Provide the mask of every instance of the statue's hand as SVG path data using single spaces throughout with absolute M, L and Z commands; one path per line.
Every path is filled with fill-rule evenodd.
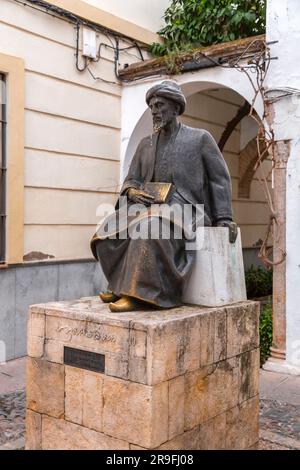
M 139 204 L 143 204 L 147 206 L 152 205 L 150 204 L 154 202 L 154 197 L 142 190 L 137 189 L 133 188 L 130 188 L 127 193 L 128 198 L 132 201 Z
M 217 224 L 218 227 L 228 227 L 229 229 L 229 242 L 231 243 L 235 243 L 238 233 L 238 228 L 236 223 L 230 220 L 226 220 L 224 219 L 217 222 Z

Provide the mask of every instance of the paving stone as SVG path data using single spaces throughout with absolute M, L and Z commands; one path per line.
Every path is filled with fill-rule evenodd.
M 264 430 L 279 434 L 286 437 L 294 439 L 300 443 L 300 406 L 295 405 L 272 400 L 268 400 L 262 399 L 260 402 L 260 428 Z
M 12 441 L 18 440 L 20 438 L 24 438 L 25 432 L 25 390 L 20 390 L 0 395 L 0 446 Z

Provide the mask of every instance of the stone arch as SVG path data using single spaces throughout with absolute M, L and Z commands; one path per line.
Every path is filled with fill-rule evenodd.
M 257 250 L 257 241 L 263 238 L 269 215 L 264 192 L 256 177 L 254 168 L 257 160 L 256 138 L 258 130 L 257 120 L 246 115 L 241 121 L 238 129 L 234 126 L 234 130 L 223 151 L 232 179 L 232 205 L 236 222 L 240 225 L 242 234 L 245 266 L 256 264 Z M 204 127 L 208 129 L 219 143 L 225 131 L 226 126 L 233 122 L 235 116 L 244 105 L 246 101 L 251 104 L 253 100 L 254 93 L 248 78 L 241 72 L 215 67 L 209 70 L 202 70 L 176 77 L 172 77 L 181 87 L 188 101 L 187 112 L 183 117 L 183 122 L 194 127 Z M 171 77 L 160 77 L 160 80 L 147 80 L 124 86 L 122 97 L 121 173 L 121 184 L 125 177 L 137 145 L 144 136 L 152 133 L 152 123 L 151 114 L 145 102 L 145 96 L 148 89 L 154 85 Z M 254 108 L 257 118 L 262 119 L 263 111 L 263 104 L 259 96 Z M 219 103 L 216 107 L 213 102 L 211 107 L 207 98 L 211 98 Z M 200 112 L 197 119 L 197 108 Z M 224 110 L 221 103 L 224 102 Z
M 246 74 L 234 69 L 219 67 L 213 67 L 199 70 L 172 77 L 165 76 L 158 79 L 124 85 L 122 96 L 121 157 L 121 168 L 120 177 L 122 182 L 126 174 L 136 147 L 141 139 L 152 131 L 151 117 L 145 101 L 145 96 L 148 89 L 157 83 L 170 78 L 176 81 L 181 87 L 183 92 L 187 98 L 196 93 L 217 87 L 226 89 L 227 88 L 233 90 L 251 104 L 255 93 Z M 258 116 L 262 117 L 263 109 L 263 104 L 260 95 L 255 104 L 255 110 Z

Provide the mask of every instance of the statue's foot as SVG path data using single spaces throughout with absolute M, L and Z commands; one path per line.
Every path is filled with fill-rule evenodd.
M 105 303 L 115 302 L 120 298 L 117 295 L 110 291 L 106 291 L 108 292 L 100 292 L 99 295 L 100 299 Z
M 141 309 L 141 306 L 139 302 L 133 298 L 125 296 L 123 296 L 117 301 L 109 304 L 109 307 L 112 312 L 128 312 Z

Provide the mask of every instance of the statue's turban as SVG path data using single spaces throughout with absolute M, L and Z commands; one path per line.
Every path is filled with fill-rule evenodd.
M 171 100 L 179 104 L 180 106 L 179 114 L 181 114 L 185 111 L 186 100 L 180 88 L 175 81 L 168 80 L 156 85 L 149 89 L 146 95 L 146 101 L 148 106 L 150 101 L 153 96 L 160 96 Z

